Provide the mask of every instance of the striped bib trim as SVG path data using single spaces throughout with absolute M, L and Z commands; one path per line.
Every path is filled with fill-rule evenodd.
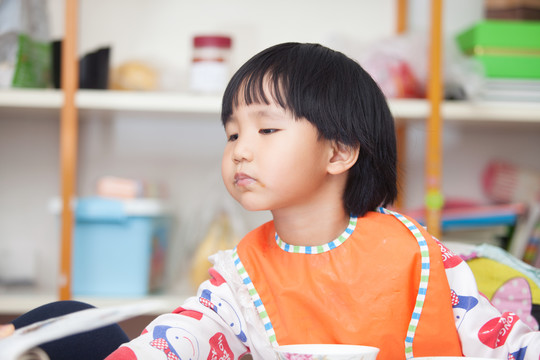
M 420 248 L 421 258 L 421 273 L 418 293 L 417 294 L 415 305 L 408 328 L 407 335 L 405 341 L 405 354 L 407 359 L 413 358 L 413 341 L 423 307 L 427 290 L 429 280 L 430 268 L 429 248 L 425 239 L 418 228 L 409 219 L 398 213 L 379 207 L 378 212 L 385 214 L 390 214 L 396 217 L 399 221 L 403 223 L 415 237 Z
M 337 238 L 331 242 L 322 245 L 314 246 L 304 246 L 292 245 L 288 244 L 281 240 L 276 232 L 275 236 L 275 240 L 278 246 L 283 250 L 287 252 L 293 253 L 308 254 L 320 254 L 331 250 L 339 246 L 345 242 L 350 236 L 353 232 L 356 227 L 358 217 L 351 215 L 349 220 L 349 224 L 343 233 Z
M 243 265 L 238 255 L 236 247 L 233 252 L 233 260 L 236 268 L 243 282 L 246 286 L 254 304 L 259 314 L 259 316 L 263 323 L 265 330 L 270 342 L 274 347 L 278 346 L 276 335 L 269 317 L 267 312 L 261 299 L 253 283 Z

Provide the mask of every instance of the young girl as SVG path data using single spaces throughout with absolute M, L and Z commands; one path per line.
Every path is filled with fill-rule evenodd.
M 262 51 L 240 68 L 230 81 L 223 98 L 222 119 L 228 141 L 222 158 L 222 174 L 227 190 L 245 208 L 253 211 L 270 210 L 274 220 L 249 233 L 234 250 L 219 253 L 212 257 L 211 279 L 200 286 L 198 294 L 171 314 L 160 316 L 145 329 L 142 335 L 112 353 L 108 359 L 165 358 L 165 354 L 174 359 L 236 359 L 247 353 L 258 359 L 274 359 L 274 346 L 301 343 L 335 343 L 369 345 L 380 348 L 378 359 L 391 360 L 432 355 L 485 357 L 503 359 L 540 359 L 540 333 L 531 331 L 514 313 L 500 314 L 477 290 L 474 278 L 466 263 L 449 251 L 413 220 L 380 207 L 391 203 L 396 195 L 396 149 L 392 117 L 383 95 L 373 80 L 357 63 L 340 53 L 316 44 L 284 43 Z
M 278 345 L 306 343 L 358 344 L 379 347 L 379 360 L 391 360 L 425 356 L 470 356 L 503 359 L 540 359 L 540 332 L 534 332 L 513 313 L 500 314 L 477 290 L 474 277 L 466 263 L 449 251 L 413 220 L 380 207 L 390 204 L 396 196 L 396 149 L 393 120 L 383 95 L 373 80 L 357 63 L 340 53 L 316 44 L 284 43 L 262 51 L 240 68 L 230 81 L 223 98 L 222 118 L 227 138 L 222 163 L 222 174 L 227 190 L 245 208 L 253 211 L 270 210 L 274 220 L 250 232 L 233 250 L 220 252 L 212 257 L 211 279 L 201 285 L 197 294 L 172 313 L 159 316 L 135 339 L 119 347 L 107 359 L 238 359 L 249 353 L 256 359 L 275 359 L 274 348 Z

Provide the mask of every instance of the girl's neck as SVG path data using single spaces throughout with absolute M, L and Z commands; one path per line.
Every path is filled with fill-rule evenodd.
M 274 210 L 272 213 L 277 234 L 284 242 L 291 245 L 304 246 L 313 246 L 322 245 L 332 241 L 339 237 L 347 227 L 349 222 L 350 216 L 343 208 L 337 208 L 329 207 L 315 211 L 308 209 L 301 211 L 281 210 L 283 211 Z

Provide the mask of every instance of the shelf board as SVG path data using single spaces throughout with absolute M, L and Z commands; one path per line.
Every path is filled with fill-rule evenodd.
M 444 121 L 473 121 L 511 123 L 515 122 L 540 123 L 540 102 L 535 102 L 471 101 L 444 101 L 441 105 L 441 115 Z M 431 107 L 428 101 L 424 99 L 389 99 L 388 102 L 391 111 L 397 119 L 426 119 L 430 114 Z
M 441 111 L 443 118 L 451 120 L 460 121 L 474 120 L 494 122 L 504 122 L 508 123 L 515 122 L 519 122 L 540 123 L 540 102 L 520 102 L 484 101 L 480 102 L 470 101 L 447 101 L 442 104 Z
M 45 109 L 59 109 L 63 103 L 63 94 L 60 90 L 52 89 L 0 89 L 0 107 L 26 108 Z
M 104 91 L 80 90 L 76 96 L 76 104 L 81 109 L 89 110 L 96 109 L 102 110 L 164 112 L 196 113 L 205 114 L 219 114 L 221 110 L 221 96 L 196 95 L 187 93 L 173 92 L 150 92 L 118 91 L 110 90 Z
M 429 115 L 430 107 L 429 102 L 424 99 L 388 99 L 388 105 L 393 116 L 397 119 L 425 119 Z
M 155 112 L 176 112 L 185 113 L 218 114 L 221 110 L 221 96 L 198 95 L 176 92 L 148 92 L 103 90 L 79 90 L 76 95 L 75 101 L 78 108 L 82 110 L 140 111 Z M 0 107 L 19 108 L 29 108 L 60 109 L 63 103 L 63 92 L 57 89 L 2 89 L 0 93 Z
M 221 108 L 221 96 L 198 95 L 182 92 L 173 92 L 159 91 L 155 92 L 102 90 L 79 90 L 76 95 L 76 105 L 81 110 L 90 111 L 94 110 L 117 111 L 187 113 L 210 115 L 219 115 Z M 540 102 L 502 102 L 444 101 L 441 106 L 441 113 L 444 121 L 473 121 L 509 123 L 515 122 L 540 123 Z M 63 96 L 61 90 L 51 89 L 6 89 L 0 91 L 0 107 L 11 108 L 58 109 L 62 106 Z M 424 99 L 389 99 L 388 104 L 395 118 L 400 120 L 411 119 L 423 120 L 430 115 L 430 103 Z

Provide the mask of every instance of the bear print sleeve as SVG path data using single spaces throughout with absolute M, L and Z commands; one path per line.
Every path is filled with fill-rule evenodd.
M 140 336 L 123 345 L 110 355 L 106 360 L 149 359 L 180 360 L 219 359 L 238 359 L 249 352 L 248 334 L 246 332 L 246 324 L 240 311 L 233 293 L 225 280 L 215 269 L 211 269 L 211 279 L 204 282 L 199 288 L 197 296 L 189 298 L 182 306 L 171 313 L 159 316 L 146 327 Z
M 497 359 L 530 360 L 538 360 L 540 356 L 540 331 L 534 331 L 521 319 L 514 312 L 506 311 L 502 313 L 494 307 L 488 299 L 479 292 L 474 275 L 467 263 L 439 242 L 446 272 L 450 287 L 453 310 L 455 318 L 455 323 L 462 345 L 463 354 L 467 357 L 481 357 Z

